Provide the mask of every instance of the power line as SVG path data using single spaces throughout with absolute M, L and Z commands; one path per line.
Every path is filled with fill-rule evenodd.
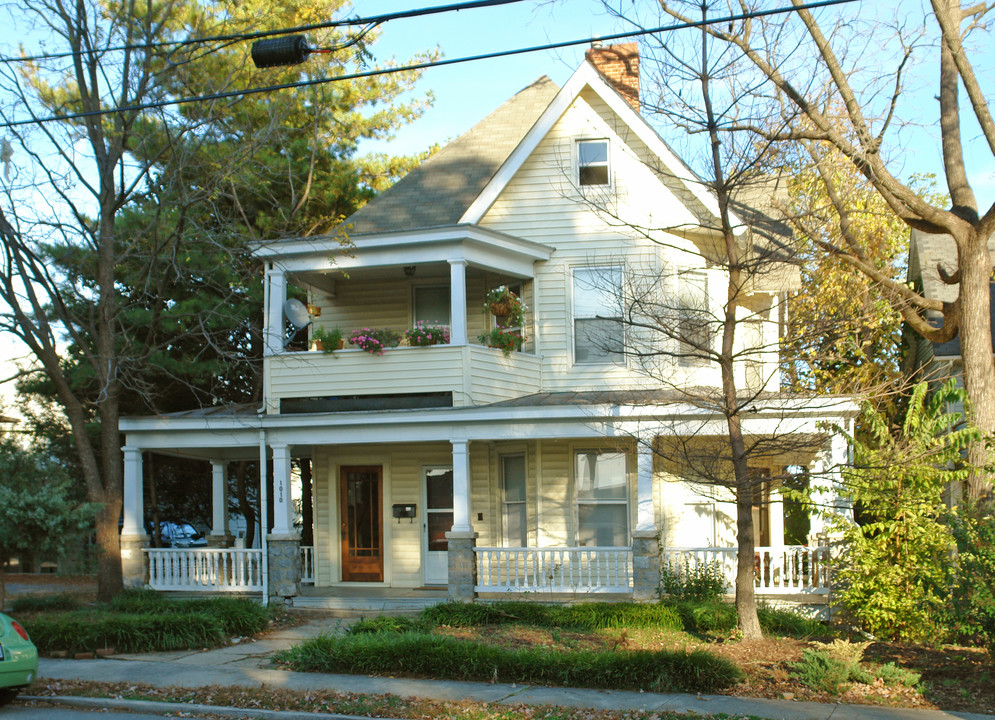
M 227 99 L 281 90 L 310 87 L 335 82 L 353 80 L 484 60 L 588 44 L 594 41 L 608 41 L 633 38 L 653 34 L 739 21 L 858 2 L 860 0 L 821 0 L 811 3 L 704 20 L 681 23 L 649 29 L 509 50 L 451 59 L 430 61 L 394 68 L 387 68 L 261 87 L 251 88 L 204 95 L 169 99 L 135 105 L 23 120 L 1 122 L 0 127 L 6 128 L 25 125 L 77 119 L 112 114 L 164 108 L 168 106 Z
M 227 42 L 258 39 L 267 37 L 304 32 L 320 29 L 361 25 L 368 26 L 364 33 L 376 26 L 392 20 L 405 19 L 455 11 L 468 10 L 518 3 L 526 0 L 469 0 L 471 1 L 438 6 L 434 6 L 378 15 L 364 18 L 349 18 L 282 29 L 225 35 L 220 35 L 150 43 L 129 44 L 96 49 L 101 53 L 131 50 L 139 50 L 221 42 Z M 0 63 L 6 64 L 51 59 L 59 59 L 87 54 L 83 51 L 67 51 L 60 53 L 44 53 L 31 56 L 9 57 L 0 57 Z

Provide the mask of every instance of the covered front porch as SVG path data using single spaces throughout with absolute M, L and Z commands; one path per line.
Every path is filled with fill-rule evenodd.
M 685 495 L 688 482 L 658 456 L 661 439 L 678 426 L 673 418 L 695 409 L 578 402 L 572 393 L 573 404 L 551 404 L 547 399 L 478 408 L 438 408 L 370 413 L 333 413 L 267 416 L 242 411 L 127 421 L 125 518 L 122 539 L 128 583 L 164 591 L 255 593 L 269 600 L 304 605 L 361 603 L 393 594 L 431 601 L 513 596 L 557 599 L 589 595 L 647 600 L 658 595 L 661 565 L 678 572 L 697 563 L 715 563 L 732 587 L 736 542 L 723 529 L 722 498 L 703 499 Z M 215 523 L 209 548 L 151 548 L 143 529 L 142 453 L 146 451 L 182 453 L 211 460 Z M 827 554 L 818 520 L 813 520 L 808 544 L 785 544 L 783 517 L 776 494 L 767 505 L 768 542 L 755 550 L 756 590 L 767 595 L 824 594 L 828 591 Z M 259 547 L 235 548 L 229 531 L 225 482 L 229 462 L 254 456 L 262 471 L 259 517 L 268 518 Z M 784 463 L 807 466 L 815 475 L 830 476 L 846 463 L 845 443 L 819 429 L 830 410 L 808 411 L 796 414 L 795 451 Z M 303 545 L 290 490 L 292 465 L 306 457 L 312 470 L 312 544 Z M 783 407 L 774 423 L 786 426 Z M 757 417 L 753 429 L 758 432 L 765 420 Z

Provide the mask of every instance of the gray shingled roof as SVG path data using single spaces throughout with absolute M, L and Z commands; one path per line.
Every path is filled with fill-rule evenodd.
M 944 283 L 940 278 L 937 266 L 940 262 L 949 273 L 953 273 L 957 268 L 957 250 L 952 236 L 944 234 L 929 234 L 916 230 L 912 230 L 910 244 L 909 271 L 909 280 L 921 283 L 923 295 L 929 299 L 936 299 L 947 302 L 955 300 L 958 295 L 958 286 Z M 958 336 L 945 343 L 933 343 L 933 354 L 938 357 L 960 356 L 960 338 Z M 989 288 L 993 310 L 990 314 L 993 339 L 993 350 L 995 350 L 995 287 L 990 283 Z M 936 327 L 942 327 L 942 318 L 939 312 L 929 311 L 926 318 Z M 988 240 L 989 255 L 995 263 L 995 235 Z
M 351 234 L 361 234 L 399 231 L 456 224 L 505 161 L 536 122 L 560 89 L 553 81 L 544 76 L 518 93 L 473 127 L 409 173 L 397 183 L 347 219 Z

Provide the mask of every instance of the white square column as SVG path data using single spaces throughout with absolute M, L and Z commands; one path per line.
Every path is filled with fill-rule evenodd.
M 143 501 L 143 473 L 142 452 L 140 448 L 126 446 L 122 448 L 124 455 L 123 496 L 123 522 L 121 534 L 134 536 L 145 535 Z
M 291 469 L 289 446 L 285 444 L 275 444 L 271 446 L 273 462 L 273 523 L 272 534 L 277 536 L 284 535 L 289 535 L 294 532 L 290 483 Z
M 454 520 L 451 532 L 462 533 L 469 533 L 472 529 L 470 525 L 471 509 L 471 502 L 469 482 L 470 471 L 469 467 L 468 442 L 464 440 L 451 441 L 453 450 L 453 488 Z
M 212 460 L 212 530 L 210 534 L 211 543 L 223 546 L 228 546 L 230 539 L 228 520 L 227 464 L 227 461 Z
M 467 327 L 467 304 L 466 275 L 467 261 L 462 259 L 449 260 L 451 281 L 450 314 L 451 318 L 450 339 L 450 345 L 464 345 L 468 344 Z
M 286 301 L 286 294 L 287 282 L 284 272 L 271 266 L 266 270 L 266 286 L 267 306 L 265 310 L 264 337 L 264 354 L 269 355 L 282 353 L 285 348 L 285 338 L 284 305 Z
M 636 531 L 643 533 L 656 533 L 653 485 L 653 459 L 652 438 L 645 439 L 640 438 L 637 444 L 637 514 Z

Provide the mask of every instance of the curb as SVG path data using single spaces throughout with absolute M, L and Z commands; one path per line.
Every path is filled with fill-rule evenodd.
M 238 718 L 267 718 L 273 720 L 371 720 L 371 716 L 360 716 L 330 713 L 322 713 L 239 708 L 190 703 L 118 699 L 119 698 L 99 698 L 68 696 L 30 696 L 20 695 L 17 700 L 29 702 L 38 702 L 74 708 L 103 710 L 110 709 L 152 713 L 174 713 L 178 711 L 228 716 Z

